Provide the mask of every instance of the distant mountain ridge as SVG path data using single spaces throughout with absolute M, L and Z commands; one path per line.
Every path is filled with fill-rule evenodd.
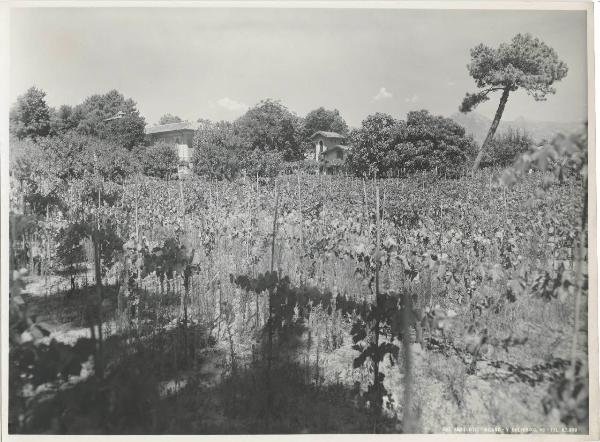
M 583 122 L 560 122 L 538 121 L 528 120 L 523 117 L 520 117 L 512 121 L 501 121 L 496 133 L 499 134 L 510 129 L 526 132 L 535 142 L 540 142 L 544 140 L 550 140 L 559 133 L 568 134 L 581 130 L 584 126 Z M 467 133 L 472 135 L 475 141 L 481 145 L 484 140 L 491 125 L 492 120 L 476 112 L 471 112 L 466 114 L 460 113 L 453 114 L 450 118 L 465 128 Z

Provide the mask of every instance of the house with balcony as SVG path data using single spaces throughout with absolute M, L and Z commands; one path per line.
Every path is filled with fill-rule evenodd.
M 317 131 L 309 138 L 315 147 L 315 154 L 314 159 L 320 164 L 319 169 L 320 173 L 331 174 L 336 174 L 341 172 L 345 163 L 349 149 L 344 143 L 345 137 L 335 132 L 321 131 Z

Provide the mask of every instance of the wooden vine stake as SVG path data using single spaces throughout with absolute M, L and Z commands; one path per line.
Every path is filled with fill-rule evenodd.
M 366 186 L 364 175 L 362 181 L 363 183 L 363 218 L 367 219 L 366 218 L 368 215 L 367 199 Z
M 375 256 L 376 260 L 375 265 L 375 304 L 379 303 L 379 279 L 380 257 L 380 223 L 379 200 L 379 186 L 377 183 L 376 188 L 376 247 Z M 379 399 L 381 396 L 381 383 L 379 377 L 379 362 L 374 360 L 374 387 L 376 392 L 377 402 L 375 413 L 373 433 L 377 433 L 378 418 L 382 410 L 380 406 Z M 374 334 L 376 351 L 379 352 L 379 340 L 380 328 L 379 317 L 375 314 Z
M 271 372 L 273 355 L 273 336 L 274 332 L 273 327 L 273 298 L 276 288 L 272 287 L 269 287 L 269 315 L 267 327 L 268 327 L 268 353 L 266 378 L 267 382 L 267 428 L 270 428 L 270 420 L 272 400 Z M 270 271 L 273 272 L 274 268 L 275 242 L 276 241 L 277 229 L 279 196 L 279 190 L 276 183 L 276 194 L 273 225 L 271 247 L 271 254 Z
M 402 331 L 403 335 L 402 342 L 402 352 L 404 364 L 404 375 L 403 382 L 404 386 L 403 405 L 403 410 L 402 425 L 404 433 L 415 433 L 415 426 L 412 414 L 412 358 L 410 344 L 410 313 L 413 309 L 411 297 L 409 293 L 402 293 L 405 303 L 402 313 Z
M 582 264 L 584 257 L 584 247 L 587 243 L 586 239 L 586 235 L 588 211 L 588 197 L 587 192 L 585 192 L 582 212 L 581 217 L 581 227 L 579 240 L 577 246 L 577 254 L 575 264 L 575 276 L 577 280 L 575 298 L 575 320 L 572 341 L 570 368 L 570 374 L 572 375 L 572 379 L 575 379 L 576 371 L 576 358 L 578 343 L 578 336 L 580 329 L 581 299 L 584 283 L 583 279 Z M 583 184 L 585 189 L 587 189 L 587 178 L 585 178 Z

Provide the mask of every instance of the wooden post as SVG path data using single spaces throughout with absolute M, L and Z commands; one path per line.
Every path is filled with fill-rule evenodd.
M 44 262 L 44 271 L 46 290 L 48 286 L 48 273 L 50 253 L 50 238 L 48 226 L 49 224 L 49 206 L 50 205 L 46 204 L 46 254 Z
M 375 304 L 379 303 L 379 281 L 380 257 L 380 223 L 379 200 L 379 185 L 376 185 L 376 250 L 375 255 L 376 259 L 375 268 Z M 375 405 L 374 433 L 377 433 L 378 419 L 381 410 L 379 402 L 381 394 L 381 387 L 379 377 L 379 361 L 374 362 L 374 373 L 373 384 L 376 391 L 376 399 L 377 403 Z M 379 352 L 379 338 L 380 328 L 379 317 L 375 317 L 374 331 L 375 347 Z
M 185 206 L 183 190 L 183 183 L 181 177 L 179 180 L 179 189 L 180 205 L 182 221 L 182 229 L 185 235 L 186 232 L 185 213 Z
M 366 191 L 366 184 L 364 176 L 363 177 L 363 218 L 366 218 L 368 215 L 367 194 Z
M 269 294 L 269 309 L 268 332 L 268 347 L 267 370 L 267 406 L 268 410 L 267 417 L 267 426 L 270 426 L 270 418 L 272 401 L 271 380 L 271 373 L 273 354 L 273 337 L 274 333 L 272 320 L 273 316 L 273 300 L 274 288 L 270 287 L 268 292 Z M 273 228 L 271 246 L 271 258 L 270 269 L 273 273 L 274 265 L 275 244 L 277 232 L 278 205 L 279 201 L 279 189 L 276 187 L 276 196 L 274 213 Z
M 139 187 L 139 172 L 136 176 L 136 182 L 135 205 L 135 229 L 136 243 L 139 243 L 139 228 L 138 213 L 138 209 Z

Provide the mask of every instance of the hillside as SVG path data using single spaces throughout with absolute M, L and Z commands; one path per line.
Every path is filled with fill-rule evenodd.
M 560 133 L 571 133 L 581 129 L 583 122 L 557 122 L 529 120 L 519 116 L 516 120 L 508 121 L 501 121 L 498 129 L 498 133 L 512 129 L 526 132 L 537 142 L 551 139 L 556 135 Z M 484 140 L 491 123 L 490 119 L 476 112 L 465 114 L 458 112 L 449 117 L 466 129 L 467 133 L 472 135 L 477 142 L 481 144 Z

